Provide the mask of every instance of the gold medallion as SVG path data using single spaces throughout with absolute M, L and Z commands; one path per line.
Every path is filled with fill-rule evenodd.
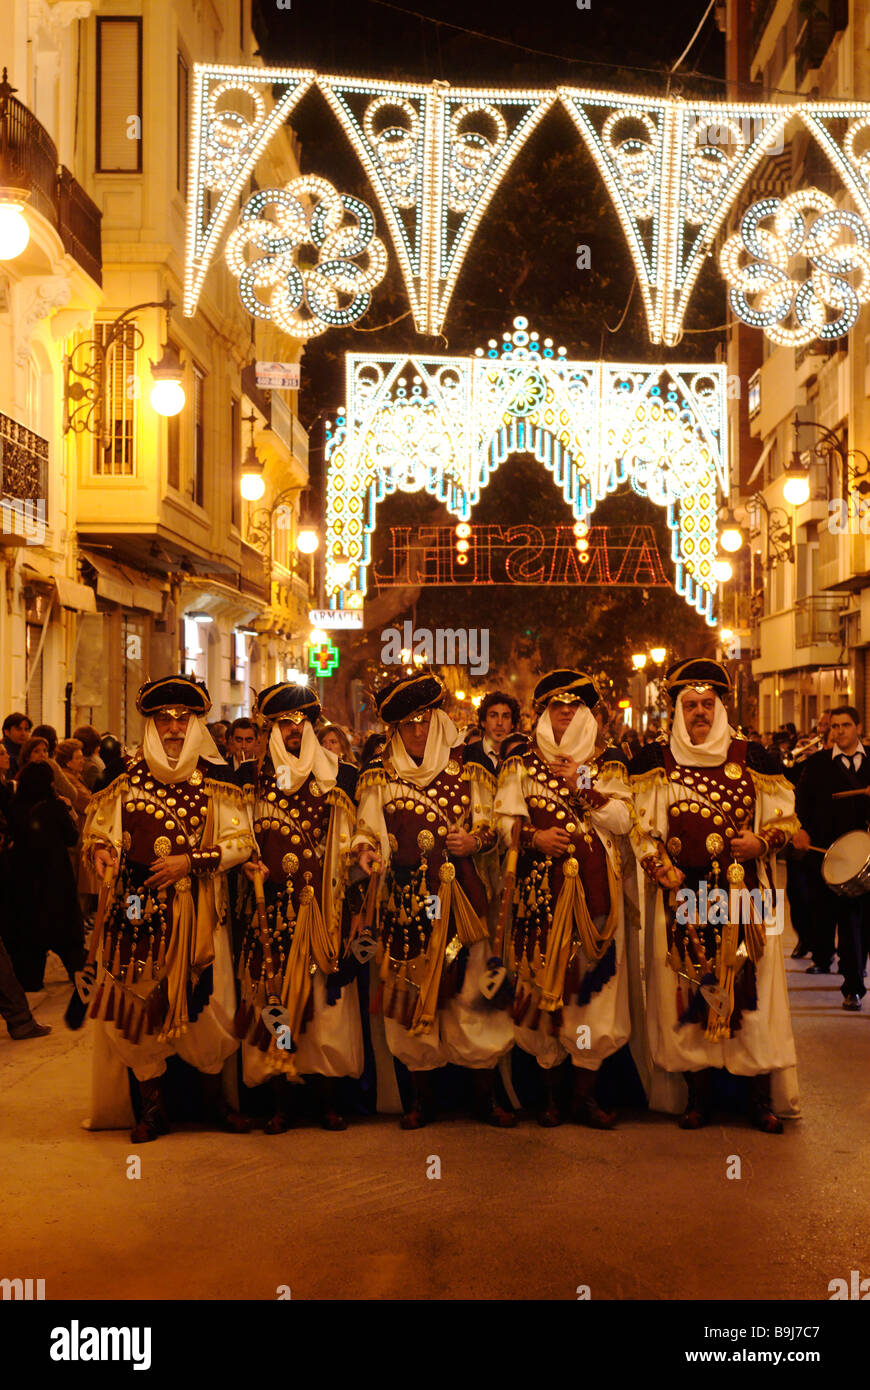
M 322 796 L 323 793 L 318 783 L 312 778 L 309 783 L 309 787 L 312 794 L 317 797 Z
M 737 763 L 729 761 L 724 765 L 724 774 L 731 780 L 740 780 L 742 776 L 742 767 Z
M 195 769 L 190 776 L 188 780 L 191 785 L 198 786 L 203 782 L 203 775 L 199 769 Z
M 176 882 L 175 887 L 176 892 L 181 892 L 190 891 L 191 887 L 191 878 L 188 876 L 184 876 Z
M 451 758 L 448 761 L 444 770 L 448 775 L 455 776 L 460 773 L 460 764 L 455 760 Z
M 703 806 L 700 813 L 703 818 L 708 819 L 711 815 L 711 811 L 709 807 Z
M 282 870 L 288 877 L 296 873 L 299 867 L 299 860 L 296 854 L 292 853 L 288 853 L 283 856 L 281 863 Z
M 745 872 L 743 864 L 732 862 L 727 869 L 727 876 L 729 883 L 738 886 L 744 885 L 745 877 Z
M 445 882 L 452 881 L 455 877 L 456 870 L 454 865 L 448 861 L 441 864 L 439 874 L 441 882 Z
M 567 858 L 564 864 L 563 873 L 566 878 L 574 878 L 578 877 L 579 871 L 579 865 L 577 859 L 572 855 Z
M 128 831 L 124 831 L 122 834 L 122 849 L 128 852 L 131 847 L 132 843 L 132 837 Z
M 388 844 L 392 853 L 397 853 L 398 849 L 398 842 L 396 836 L 390 833 L 388 836 Z
M 157 857 L 166 857 L 170 855 L 171 851 L 171 840 L 166 836 L 158 836 L 154 842 L 154 852 Z
M 431 851 L 434 847 L 435 841 L 434 836 L 431 831 L 424 829 L 417 834 L 417 845 L 420 850 L 426 852 Z
M 682 842 L 677 836 L 672 836 L 667 839 L 666 846 L 668 853 L 675 857 L 681 853 L 682 847 Z
M 705 844 L 706 850 L 712 856 L 720 854 L 724 848 L 724 841 L 721 835 L 717 833 L 711 833 L 706 839 Z

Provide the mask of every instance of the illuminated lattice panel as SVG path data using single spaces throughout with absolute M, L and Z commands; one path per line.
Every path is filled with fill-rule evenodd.
M 418 331 L 428 334 L 440 332 L 460 269 L 480 221 L 510 165 L 541 118 L 557 98 L 553 92 L 534 90 L 451 89 L 448 84 L 386 84 L 376 79 L 323 77 L 319 85 L 342 125 L 377 194 L 389 226 L 408 291 Z

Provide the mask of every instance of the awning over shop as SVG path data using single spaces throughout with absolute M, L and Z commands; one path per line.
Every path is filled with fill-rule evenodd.
M 84 613 L 97 613 L 95 593 L 90 587 L 67 577 L 53 573 L 50 562 L 39 556 L 28 556 L 22 564 L 22 574 L 48 587 L 53 587 L 57 595 L 61 608 Z
M 96 595 L 125 607 L 142 609 L 157 614 L 162 613 L 165 588 L 160 581 L 142 574 L 134 569 L 122 566 L 94 552 L 82 550 L 82 558 L 97 572 Z

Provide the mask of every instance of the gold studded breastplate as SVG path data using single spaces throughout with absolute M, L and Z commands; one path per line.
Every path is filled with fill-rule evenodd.
M 123 802 L 122 815 L 123 846 L 127 859 L 136 865 L 148 866 L 157 858 L 200 848 L 208 810 L 208 797 L 202 769 L 197 767 L 187 781 L 171 784 L 162 783 L 154 776 L 143 759 L 133 765 L 128 774 L 128 794 Z
M 668 782 L 668 818 L 667 849 L 675 863 L 689 876 L 707 873 L 715 859 L 725 871 L 731 860 L 730 841 L 744 829 L 753 830 L 755 809 L 755 788 L 746 765 L 746 742 L 732 739 L 725 762 L 715 767 L 688 767 L 677 765 L 669 748 L 664 753 L 665 770 Z M 751 860 L 746 866 L 748 887 L 755 872 Z
M 266 772 L 260 779 L 255 800 L 254 817 L 254 830 L 263 860 L 269 870 L 269 881 L 280 884 L 299 870 L 312 872 L 312 883 L 319 886 L 321 858 L 326 839 L 331 809 L 326 794 L 312 776 L 292 794 L 277 785 L 274 772 Z

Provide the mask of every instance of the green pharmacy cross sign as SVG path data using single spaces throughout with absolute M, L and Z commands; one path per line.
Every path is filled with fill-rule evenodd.
M 339 667 L 339 649 L 328 639 L 316 646 L 311 646 L 309 650 L 309 665 L 319 679 L 329 676 Z

